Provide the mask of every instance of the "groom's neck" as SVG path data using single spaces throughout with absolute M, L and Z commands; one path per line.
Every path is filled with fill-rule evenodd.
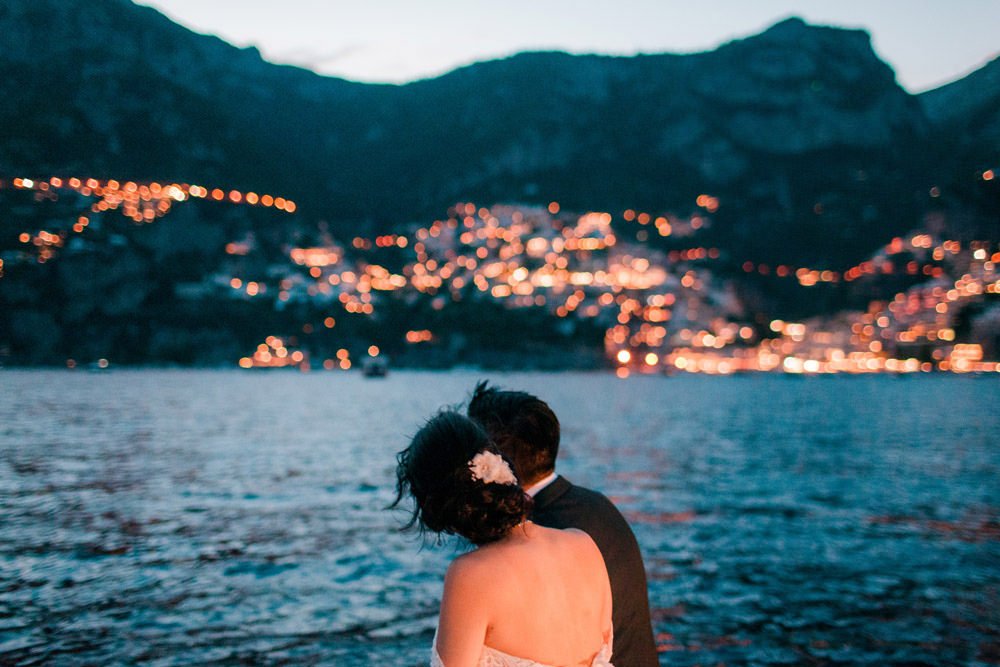
M 524 488 L 525 493 L 532 497 L 534 497 L 541 491 L 553 482 L 558 477 L 554 470 L 547 475 L 537 480 Z

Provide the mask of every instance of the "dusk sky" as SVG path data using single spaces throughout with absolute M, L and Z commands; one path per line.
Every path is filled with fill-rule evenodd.
M 148 0 L 140 3 L 154 6 L 178 22 L 200 32 L 215 34 L 238 46 L 255 45 L 272 62 L 297 64 L 324 73 L 360 81 L 401 82 L 438 75 L 459 66 L 528 50 L 561 50 L 577 53 L 625 54 L 670 52 L 681 53 L 709 50 L 732 39 L 751 35 L 788 16 L 797 15 L 813 23 L 862 28 L 871 32 L 876 52 L 896 70 L 900 84 L 915 93 L 961 77 L 1000 54 L 1000 0 L 956 0 L 948 3 L 928 0 L 814 0 L 709 0 L 698 3 L 669 0 L 620 0 L 616 3 L 588 0 L 510 0 L 500 3 L 477 0 L 374 0 L 370 2 L 316 0 Z

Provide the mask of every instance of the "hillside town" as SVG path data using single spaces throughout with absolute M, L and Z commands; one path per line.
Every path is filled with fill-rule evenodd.
M 400 233 L 337 239 L 322 230 L 309 244 L 285 242 L 281 256 L 259 262 L 260 243 L 253 229 L 225 241 L 220 263 L 198 282 L 176 285 L 175 298 L 264 301 L 277 311 L 293 311 L 296 305 L 323 316 L 275 331 L 233 363 L 245 368 L 282 367 L 347 370 L 383 352 L 375 342 L 344 338 L 341 345 L 314 342 L 316 331 L 335 335 L 339 320 L 356 317 L 379 322 L 387 310 L 426 299 L 434 312 L 465 302 L 498 304 L 508 310 L 536 310 L 559 322 L 558 328 L 570 333 L 583 324 L 603 330 L 603 357 L 620 376 L 636 373 L 692 373 L 725 374 L 755 371 L 801 374 L 835 373 L 1000 372 L 994 344 L 1000 321 L 994 295 L 1000 292 L 1000 250 L 995 241 L 960 242 L 920 229 L 893 239 L 869 258 L 849 268 L 828 268 L 759 264 L 698 243 L 723 201 L 704 193 L 694 201 L 696 213 L 683 217 L 638 211 L 576 213 L 562 210 L 557 201 L 546 207 L 458 203 L 429 225 L 399 225 Z M 15 178 L 0 187 L 30 194 L 35 205 L 62 201 L 60 218 L 51 218 L 46 227 L 17 230 L 15 247 L 0 249 L 0 275 L 93 250 L 94 244 L 126 244 L 117 228 L 158 224 L 178 207 L 199 201 L 208 206 L 266 209 L 294 218 L 297 203 L 281 196 L 187 184 L 49 177 L 45 179 Z M 744 303 L 731 267 L 739 274 L 788 283 L 804 291 L 905 276 L 908 287 L 869 301 L 867 308 L 826 313 L 799 320 L 760 317 Z M 425 350 L 447 344 L 448 333 L 417 322 L 397 333 L 411 363 Z M 972 305 L 981 313 L 971 322 L 958 322 Z M 670 240 L 669 250 L 649 242 Z M 66 359 L 69 366 L 94 360 Z

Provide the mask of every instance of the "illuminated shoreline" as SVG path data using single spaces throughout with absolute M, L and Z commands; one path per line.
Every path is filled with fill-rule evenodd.
M 871 258 L 843 271 L 737 261 L 714 248 L 700 246 L 660 251 L 640 243 L 651 235 L 692 240 L 712 225 L 711 215 L 721 206 L 717 197 L 701 194 L 690 216 L 658 215 L 627 209 L 617 218 L 604 211 L 572 215 L 553 202 L 546 207 L 495 205 L 488 208 L 461 201 L 449 209 L 447 218 L 403 232 L 309 247 L 289 247 L 279 276 L 213 275 L 205 278 L 205 288 L 226 298 L 265 299 L 279 309 L 286 303 L 305 302 L 325 306 L 330 314 L 319 321 L 300 323 L 298 331 L 277 332 L 238 362 L 241 368 L 282 367 L 346 370 L 357 365 L 346 345 L 329 355 L 316 354 L 308 342 L 315 332 L 333 329 L 339 316 L 378 317 L 390 293 L 422 294 L 436 311 L 463 300 L 498 302 L 508 309 L 542 309 L 557 319 L 569 322 L 590 320 L 605 329 L 604 358 L 616 373 L 686 373 L 725 374 L 762 372 L 798 374 L 970 372 L 1000 373 L 1000 363 L 986 358 L 981 345 L 955 339 L 954 316 L 966 303 L 1000 292 L 1000 253 L 995 242 L 975 241 L 966 245 L 919 230 L 893 239 Z M 52 177 L 45 179 L 18 178 L 0 182 L 0 188 L 33 191 L 36 202 L 56 200 L 62 191 L 97 200 L 66 229 L 22 231 L 18 238 L 24 249 L 16 256 L 43 263 L 57 256 L 71 234 L 83 234 L 95 217 L 115 211 L 138 224 L 151 224 L 180 204 L 196 199 L 296 213 L 296 202 L 283 197 L 187 184 Z M 727 283 L 712 273 L 714 261 L 774 279 L 793 280 L 804 290 L 826 283 L 853 282 L 896 273 L 925 279 L 888 300 L 872 301 L 865 312 L 845 311 L 800 322 L 751 322 L 739 303 L 727 303 Z M 402 336 L 406 347 L 434 346 L 446 334 L 417 325 Z M 235 259 L 257 252 L 253 236 L 227 242 L 224 252 Z M 0 279 L 6 266 L 0 256 Z

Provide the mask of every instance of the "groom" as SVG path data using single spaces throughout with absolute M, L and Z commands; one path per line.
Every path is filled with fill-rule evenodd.
M 625 519 L 613 504 L 603 494 L 572 484 L 554 471 L 559 446 L 560 430 L 558 419 L 546 403 L 526 392 L 500 390 L 481 381 L 476 387 L 468 406 L 468 416 L 478 422 L 513 463 L 524 490 L 535 499 L 532 520 L 541 525 L 556 528 L 578 528 L 588 533 L 600 549 L 608 571 L 612 592 L 614 638 L 612 662 L 623 667 L 654 667 L 659 664 L 652 632 L 644 566 L 636 539 Z

